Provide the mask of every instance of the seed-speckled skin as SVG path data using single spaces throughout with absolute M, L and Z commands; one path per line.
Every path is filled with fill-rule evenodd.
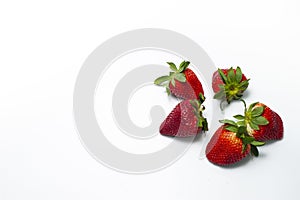
M 225 129 L 224 125 L 217 130 L 211 139 L 206 148 L 206 155 L 209 161 L 217 165 L 222 165 L 220 166 L 233 164 L 241 160 L 247 156 L 249 154 L 250 150 L 250 145 L 247 146 L 247 148 L 243 154 L 242 151 L 242 146 L 243 144 L 241 139 L 236 137 L 236 133 L 231 132 Z
M 283 134 L 284 130 L 283 123 L 281 117 L 275 112 L 269 108 L 269 107 L 262 103 L 258 103 L 254 108 L 259 106 L 263 106 L 265 107 L 262 116 L 266 118 L 269 122 L 269 124 L 267 125 L 261 125 L 259 126 L 260 130 L 253 130 L 251 131 L 251 135 L 258 141 L 278 140 L 279 140 L 283 138 Z
M 186 137 L 193 136 L 200 132 L 202 128 L 198 127 L 198 120 L 194 113 L 194 109 L 191 104 L 189 100 L 184 100 L 176 106 L 163 122 L 160 127 L 160 133 L 163 135 L 181 137 Z
M 224 85 L 224 83 L 218 71 L 215 71 L 212 78 L 212 87 L 214 92 L 217 93 L 220 91 L 219 85 Z M 227 76 L 228 72 L 228 69 L 221 69 L 226 76 Z M 242 77 L 242 81 L 240 82 L 247 80 L 246 76 L 243 73 Z M 236 69 L 234 69 L 235 74 L 236 73 Z
M 199 99 L 199 94 L 202 93 L 204 97 L 204 93 L 203 88 L 201 83 L 194 72 L 190 69 L 188 68 L 182 73 L 184 73 L 186 78 L 186 82 L 181 82 L 175 79 L 175 88 L 171 83 L 170 81 L 169 86 L 171 93 L 177 97 L 184 99 Z

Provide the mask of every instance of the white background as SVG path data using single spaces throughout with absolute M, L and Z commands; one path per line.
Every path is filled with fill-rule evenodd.
M 142 1 L 138 0 L 116 1 L 52 1 L 48 3 L 40 1 L 11 1 L 0 2 L 0 166 L 0 200 L 29 199 L 142 199 L 146 200 L 163 199 L 299 199 L 298 188 L 300 184 L 299 161 L 300 152 L 298 127 L 299 99 L 299 54 L 300 38 L 299 15 L 300 3 L 296 0 L 240 1 L 236 0 L 218 1 L 188 1 L 162 0 Z M 131 175 L 118 173 L 103 166 L 93 159 L 82 146 L 75 129 L 72 112 L 72 94 L 76 77 L 84 60 L 97 46 L 109 38 L 124 31 L 148 27 L 170 29 L 181 33 L 191 38 L 204 48 L 218 67 L 223 67 L 240 65 L 251 79 L 247 102 L 259 100 L 267 104 L 282 116 L 285 126 L 285 139 L 261 148 L 261 156 L 235 168 L 220 168 L 198 158 L 201 141 L 194 144 L 184 157 L 167 169 L 153 174 L 143 175 Z M 231 107 L 240 107 L 238 103 Z

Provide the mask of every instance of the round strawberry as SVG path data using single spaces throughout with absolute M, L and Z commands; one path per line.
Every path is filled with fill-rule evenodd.
M 251 152 L 253 156 L 258 156 L 258 151 L 257 146 L 263 145 L 264 143 L 256 141 L 254 138 L 247 134 L 247 130 L 245 126 L 238 126 L 234 121 L 228 120 L 223 120 L 219 122 L 225 123 L 225 125 L 221 126 L 215 133 L 208 144 L 206 148 L 206 156 L 210 162 L 214 163 L 214 164 L 223 166 L 226 165 L 230 165 L 238 162 L 247 156 Z
M 259 141 L 278 140 L 282 139 L 284 130 L 283 123 L 281 117 L 267 106 L 265 104 L 257 102 L 250 105 L 248 109 L 247 110 L 246 105 L 244 101 L 243 100 L 245 107 L 245 111 L 244 115 L 237 115 L 234 117 L 241 121 L 238 123 L 246 125 L 249 133 L 251 135 L 257 140 Z
M 235 69 L 231 68 L 229 69 L 218 69 L 218 71 L 214 72 L 212 80 L 212 87 L 214 92 L 216 93 L 214 97 L 216 99 L 225 100 L 229 103 L 233 100 L 237 100 L 241 98 L 242 97 L 244 92 L 248 87 L 249 83 L 249 79 L 247 79 L 245 75 L 242 72 L 240 66 Z
M 185 100 L 178 104 L 167 117 L 161 125 L 160 128 L 160 133 L 163 135 L 181 137 L 185 137 L 194 136 L 200 132 L 201 130 L 206 131 L 208 130 L 207 121 L 202 115 L 203 109 L 204 111 L 204 106 L 202 106 L 204 99 L 203 95 L 200 95 L 200 100 L 195 99 L 193 100 Z
M 190 69 L 188 69 L 188 67 L 190 63 L 189 61 L 183 61 L 180 65 L 178 69 L 175 64 L 171 62 L 167 62 L 169 66 L 172 71 L 168 76 L 163 76 L 158 78 L 153 82 L 157 85 L 161 85 L 165 86 L 168 94 L 172 93 L 175 96 L 179 98 L 186 99 L 199 99 L 200 94 L 204 95 L 204 93 L 203 88 L 201 83 L 194 72 Z

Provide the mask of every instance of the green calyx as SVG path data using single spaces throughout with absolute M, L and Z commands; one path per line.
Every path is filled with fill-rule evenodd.
M 168 76 L 164 76 L 157 78 L 154 82 L 154 84 L 167 87 L 166 88 L 166 90 L 169 96 L 170 93 L 169 83 L 170 85 L 170 83 L 175 87 L 176 82 L 174 81 L 176 80 L 180 82 L 186 82 L 186 78 L 184 73 L 183 73 L 190 63 L 189 61 L 184 61 L 179 65 L 178 69 L 175 64 L 171 62 L 167 62 L 167 63 L 172 71 L 170 73 Z
M 225 129 L 231 132 L 236 133 L 236 137 L 240 138 L 242 141 L 243 145 L 242 149 L 242 153 L 244 153 L 249 145 L 250 145 L 251 149 L 251 154 L 257 157 L 259 154 L 257 147 L 260 146 L 264 145 L 266 143 L 262 142 L 256 141 L 253 136 L 250 135 L 246 126 L 242 125 L 239 124 L 239 123 L 232 120 L 224 119 L 226 120 L 220 120 L 221 123 L 225 124 Z
M 191 104 L 194 109 L 194 113 L 198 120 L 197 125 L 198 123 L 198 127 L 202 128 L 203 131 L 208 131 L 208 124 L 207 119 L 203 117 L 203 112 L 205 109 L 206 108 L 202 105 L 205 100 L 205 98 L 202 93 L 201 95 L 200 93 L 199 98 L 200 96 L 199 100 L 195 99 L 190 101 Z
M 250 132 L 251 134 L 252 130 L 260 130 L 259 126 L 269 125 L 269 121 L 264 117 L 262 115 L 264 112 L 265 106 L 261 105 L 258 105 L 257 107 L 258 102 L 252 103 L 247 109 L 247 106 L 244 100 L 240 100 L 243 102 L 245 110 L 244 113 L 244 115 L 236 115 L 233 117 L 240 121 L 237 122 L 239 124 L 247 127 L 249 133 Z
M 220 69 L 218 69 L 219 74 L 224 84 L 220 84 L 219 86 L 220 90 L 219 92 L 215 94 L 214 99 L 219 99 L 224 101 L 226 100 L 229 105 L 232 100 L 238 100 L 243 96 L 243 92 L 248 88 L 249 82 L 250 79 L 246 80 L 242 80 L 243 74 L 240 67 L 237 67 L 235 71 L 232 66 L 228 71 L 227 75 L 225 75 L 223 71 Z

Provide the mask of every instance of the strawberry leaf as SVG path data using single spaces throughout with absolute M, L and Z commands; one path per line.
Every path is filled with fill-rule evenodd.
M 262 146 L 266 143 L 265 142 L 253 141 L 252 140 L 251 145 L 258 146 Z
M 264 107 L 260 106 L 255 108 L 254 108 L 251 113 L 252 118 L 253 117 L 256 117 L 261 116 L 264 111 Z
M 175 64 L 171 62 L 167 62 L 168 66 L 169 64 L 170 69 L 176 72 L 177 70 L 177 68 Z
M 227 75 L 229 82 L 234 82 L 235 80 L 235 76 L 233 68 L 231 67 L 228 72 L 228 77 Z
M 189 66 L 190 62 L 188 61 L 184 61 L 180 64 L 179 69 L 179 70 L 177 71 L 182 72 Z
M 244 120 L 246 118 L 242 115 L 235 115 L 234 118 L 236 118 L 238 120 Z
M 248 111 L 252 111 L 253 107 L 259 103 L 260 102 L 257 102 L 253 103 L 249 106 Z
M 259 125 L 265 125 L 269 124 L 269 122 L 265 117 L 261 116 L 255 118 L 253 118 L 252 121 L 254 124 Z
M 247 133 L 247 128 L 244 126 L 239 126 L 238 128 L 238 132 L 237 133 L 241 135 Z
M 167 94 L 170 95 L 171 93 L 170 89 L 167 85 L 166 90 Z
M 243 141 L 243 143 L 247 144 L 251 144 L 255 139 L 254 138 L 250 136 L 247 136 L 242 139 Z
M 206 98 L 205 97 L 201 92 L 199 95 L 199 99 L 201 104 L 205 101 Z
M 221 89 L 218 93 L 215 94 L 213 98 L 216 99 L 224 99 L 226 95 L 224 90 Z
M 186 79 L 185 75 L 181 73 L 178 73 L 175 75 L 175 79 L 181 82 L 185 82 L 186 80 Z
M 250 80 L 250 79 L 243 81 L 242 81 L 239 86 L 242 90 L 243 91 L 244 91 L 248 88 L 249 84 L 249 80 Z
M 248 145 L 243 143 L 242 146 L 242 153 L 245 153 L 246 149 L 247 149 Z
M 208 126 L 207 119 L 203 117 L 200 117 L 198 124 L 198 127 L 201 127 L 203 131 L 207 131 L 208 130 Z
M 171 80 L 171 84 L 175 87 L 175 79 L 173 77 Z
M 260 130 L 258 125 L 253 123 L 253 122 L 250 121 L 249 123 L 250 127 L 254 130 Z
M 256 157 L 260 156 L 259 155 L 259 152 L 256 146 L 252 145 L 251 146 L 251 154 L 255 156 Z
M 240 67 L 237 67 L 236 72 L 236 80 L 238 83 L 241 82 L 242 78 L 242 72 Z
M 238 132 L 238 128 L 235 126 L 230 125 L 225 128 L 225 129 L 232 132 L 237 133 Z
M 229 81 L 228 80 L 226 76 L 221 69 L 218 69 L 219 75 L 220 75 L 222 79 L 225 84 Z
M 226 119 L 222 120 L 219 120 L 220 123 L 227 124 L 234 126 L 238 126 L 237 125 L 234 121 Z
M 237 124 L 239 126 L 246 126 L 246 124 L 244 120 L 242 121 L 238 121 Z
M 170 77 L 168 76 L 164 76 L 157 78 L 154 82 L 154 84 L 159 85 L 160 85 L 165 82 L 170 80 Z

